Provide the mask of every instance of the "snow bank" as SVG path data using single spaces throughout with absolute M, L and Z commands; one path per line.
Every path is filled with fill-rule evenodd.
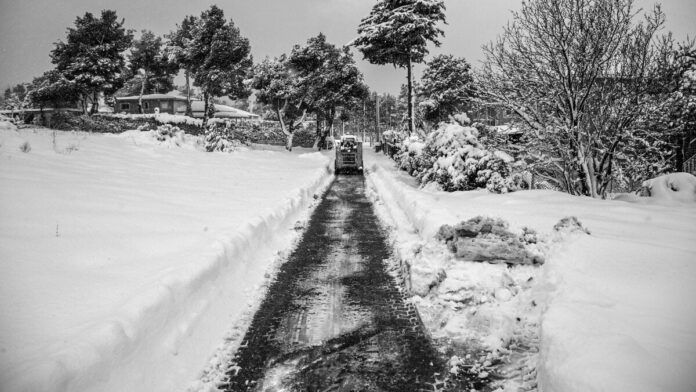
M 127 119 L 148 118 L 154 118 L 158 123 L 163 124 L 170 124 L 174 125 L 183 124 L 192 125 L 200 127 L 202 126 L 202 120 L 193 118 L 183 115 L 174 115 L 167 113 L 145 114 L 136 114 L 118 113 L 113 114 L 108 114 L 108 117 Z
M 10 119 L 4 116 L 0 115 L 0 131 L 16 131 L 17 129 L 16 125 L 13 124 L 10 120 Z
M 696 389 L 696 308 L 693 304 L 696 292 L 696 209 L 691 205 L 632 204 L 572 196 L 558 192 L 536 190 L 500 195 L 479 191 L 449 193 L 419 189 L 414 179 L 397 170 L 388 158 L 368 152 L 366 156 L 370 184 L 377 207 L 385 221 L 398 229 L 395 238 L 398 256 L 410 264 L 413 286 L 429 294 L 413 297 L 424 320 L 436 339 L 446 337 L 456 342 L 474 342 L 509 366 L 490 369 L 507 379 L 498 385 L 507 390 L 535 387 L 547 392 L 638 391 L 692 391 Z M 546 262 L 543 267 L 506 267 L 456 261 L 438 249 L 433 239 L 441 224 L 452 225 L 479 215 L 502 218 L 510 224 L 511 230 L 534 229 L 549 243 Z M 555 235 L 551 228 L 565 216 L 575 216 L 592 234 Z M 490 355 L 478 359 L 479 376 L 487 376 Z M 531 343 L 532 350 L 519 349 Z M 537 356 L 534 347 L 541 349 Z
M 293 223 L 306 217 L 315 198 L 330 182 L 327 156 L 300 159 L 299 153 L 250 150 L 229 154 L 200 152 L 197 140 L 185 140 L 182 145 L 160 144 L 145 132 L 117 135 L 57 134 L 39 130 L 0 132 L 0 315 L 0 391 L 183 391 L 198 375 L 212 353 L 245 309 L 279 251 L 288 247 L 296 234 Z M 32 150 L 24 154 L 17 147 L 30 142 Z
M 696 202 L 696 176 L 689 173 L 671 173 L 654 178 L 643 182 L 642 186 L 647 189 L 650 197 L 658 200 L 667 201 L 674 201 L 690 203 Z

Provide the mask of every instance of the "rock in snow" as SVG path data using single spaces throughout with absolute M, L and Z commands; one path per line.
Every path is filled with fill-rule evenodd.
M 513 264 L 540 264 L 544 261 L 542 257 L 531 252 L 525 246 L 529 243 L 530 233 L 525 231 L 522 236 L 518 236 L 508 230 L 508 224 L 503 220 L 480 216 L 461 222 L 453 227 L 448 225 L 443 225 L 439 230 L 436 238 L 447 243 L 449 249 L 453 251 L 459 258 L 470 261 L 485 262 L 496 264 L 500 263 Z

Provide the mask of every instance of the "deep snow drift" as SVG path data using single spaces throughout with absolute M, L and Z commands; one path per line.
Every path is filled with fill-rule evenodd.
M 279 250 L 289 248 L 297 231 L 292 229 L 296 221 L 306 218 L 314 201 L 331 179 L 328 169 L 329 157 L 316 153 L 253 149 L 228 153 L 202 153 L 199 139 L 183 136 L 159 142 L 151 133 L 134 131 L 119 135 L 94 135 L 33 130 L 15 131 L 10 125 L 0 130 L 0 375 L 0 391 L 167 391 L 186 390 L 247 305 Z
M 642 391 L 696 391 L 696 307 L 696 203 L 632 203 L 577 197 L 553 191 L 524 191 L 501 195 L 480 191 L 446 193 L 418 188 L 415 179 L 395 169 L 394 162 L 381 155 L 366 153 L 368 176 L 378 211 L 387 224 L 396 229 L 394 238 L 398 256 L 410 266 L 412 290 L 421 294 L 413 299 L 435 338 L 447 338 L 456 344 L 477 345 L 488 352 L 477 364 L 480 377 L 487 377 L 489 368 L 510 378 L 498 384 L 503 391 L 534 388 L 547 392 Z M 441 225 L 457 223 L 480 215 L 505 219 L 518 232 L 527 227 L 537 230 L 546 258 L 544 265 L 510 267 L 457 260 L 434 238 Z M 591 233 L 557 233 L 551 228 L 562 218 L 575 215 Z M 493 366 L 495 361 L 507 363 L 508 369 Z M 451 363 L 455 372 L 460 359 L 453 357 Z

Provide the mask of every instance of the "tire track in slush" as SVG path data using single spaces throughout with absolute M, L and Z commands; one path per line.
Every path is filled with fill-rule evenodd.
M 432 345 L 415 310 L 386 271 L 384 262 L 390 255 L 385 233 L 381 230 L 371 204 L 365 195 L 365 182 L 363 176 L 338 176 L 313 214 L 303 238 L 280 270 L 255 316 L 230 366 L 225 391 L 427 391 L 448 389 L 457 390 L 471 385 L 462 381 L 435 382 L 446 373 L 445 362 Z

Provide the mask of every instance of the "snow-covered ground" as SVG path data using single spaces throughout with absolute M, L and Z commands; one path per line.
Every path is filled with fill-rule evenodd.
M 419 188 L 412 177 L 395 169 L 393 161 L 374 153 L 366 153 L 368 179 L 379 214 L 395 231 L 394 238 L 398 256 L 409 265 L 413 290 L 422 294 L 413 298 L 434 338 L 449 338 L 452 342 L 478 346 L 488 352 L 477 364 L 479 375 L 485 378 L 488 369 L 508 376 L 510 380 L 497 384 L 505 391 L 537 389 L 544 392 L 641 391 L 696 391 L 696 263 L 696 204 L 666 199 L 638 203 L 599 200 L 540 190 L 499 195 L 481 191 L 447 193 Z M 480 215 L 504 218 L 512 231 L 521 232 L 523 227 L 535 229 L 542 241 L 539 245 L 547 257 L 544 266 L 519 266 L 515 268 L 458 260 L 434 238 L 441 225 L 457 223 Z M 573 215 L 592 233 L 558 233 L 551 229 L 561 219 Z M 455 371 L 459 358 L 453 358 L 451 362 Z M 495 366 L 495 361 L 502 361 L 503 366 Z
M 328 156 L 306 151 L 287 152 L 259 147 L 231 153 L 203 153 L 195 138 L 181 136 L 159 143 L 151 133 L 134 131 L 118 135 L 93 135 L 78 133 L 55 133 L 45 130 L 18 130 L 6 124 L 0 128 L 0 391 L 183 391 L 197 378 L 213 352 L 248 307 L 279 251 L 290 247 L 298 232 L 294 223 L 307 217 L 314 202 L 331 180 Z

